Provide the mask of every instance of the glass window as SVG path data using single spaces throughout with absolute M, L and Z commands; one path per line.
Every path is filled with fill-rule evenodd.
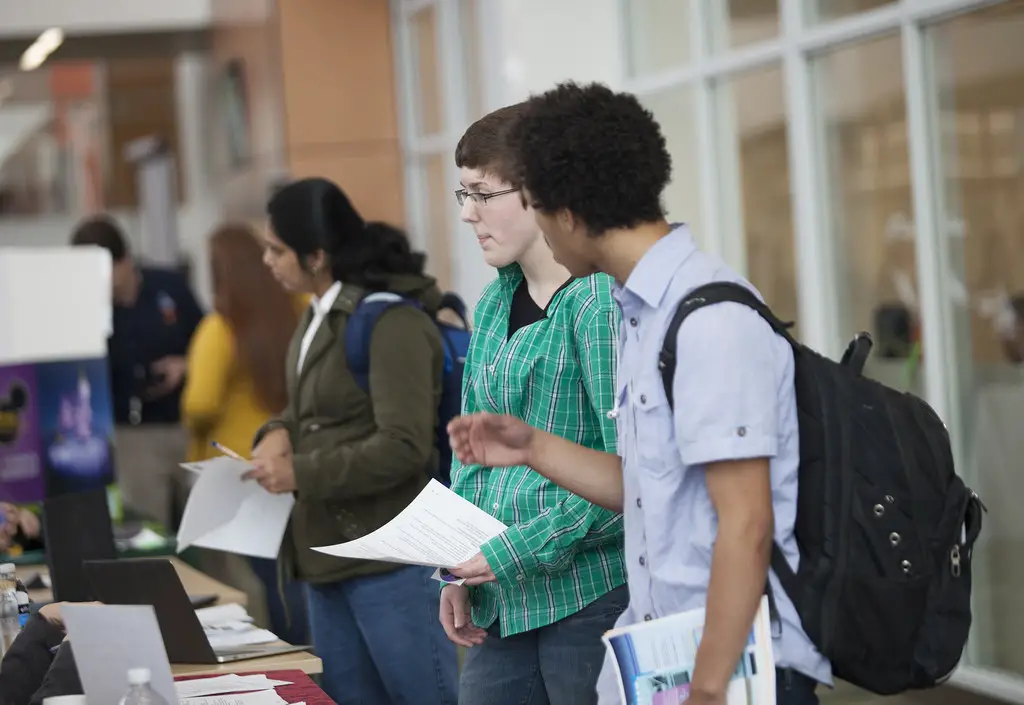
M 662 198 L 670 221 L 689 223 L 697 242 L 701 243 L 705 235 L 701 226 L 700 213 L 701 202 L 697 164 L 694 156 L 697 152 L 697 141 L 694 104 L 691 90 L 687 87 L 678 87 L 643 97 L 641 101 L 654 115 L 661 126 L 673 162 L 672 179 Z
M 740 74 L 719 85 L 720 103 L 724 111 L 719 124 L 730 124 L 734 143 L 721 149 L 723 160 L 736 154 L 737 183 L 723 183 L 723 193 L 734 192 L 739 185 L 741 231 L 733 235 L 742 239 L 747 277 L 760 291 L 775 313 L 784 320 L 799 322 L 798 315 L 796 260 L 794 247 L 783 79 L 781 67 L 773 66 Z
M 1024 489 L 1020 458 L 1024 457 L 1024 293 L 1024 54 L 1019 47 L 1024 31 L 1024 0 L 1014 0 L 944 22 L 932 29 L 929 42 L 937 100 L 943 212 L 939 214 L 951 270 L 944 289 L 952 304 L 957 357 L 953 362 L 960 385 L 958 442 L 965 465 L 960 471 L 990 507 L 974 561 L 974 626 L 970 654 L 973 665 L 1024 674 L 1024 652 L 1018 638 L 1024 627 L 1024 561 L 1024 527 L 1019 506 Z
M 884 6 L 893 4 L 897 0 L 804 0 L 807 2 L 808 16 L 809 21 L 817 23 L 825 22 L 876 9 Z
M 452 261 L 451 254 L 452 224 L 452 215 L 455 211 L 453 189 L 447 170 L 451 158 L 449 152 L 443 152 L 425 157 L 423 161 L 424 172 L 423 177 L 426 198 L 427 228 L 426 236 L 422 238 L 428 258 L 427 267 L 431 274 L 437 278 L 439 285 L 444 291 L 452 287 Z
M 678 67 L 691 61 L 690 32 L 691 0 L 630 0 L 626 5 L 626 20 L 628 35 L 628 63 L 630 73 L 635 76 L 642 76 Z
M 866 372 L 893 388 L 921 392 L 923 387 L 919 345 L 921 324 L 916 279 L 915 242 L 900 39 L 894 34 L 839 49 L 816 60 L 815 71 L 824 129 L 828 236 L 834 250 L 837 275 L 836 280 L 840 310 L 838 329 L 846 338 L 860 331 L 872 331 L 875 345 Z
M 722 51 L 776 38 L 779 33 L 779 11 L 778 0 L 730 0 L 726 3 L 719 0 L 708 5 L 711 16 L 713 43 L 715 50 Z
M 415 107 L 418 118 L 417 123 L 420 135 L 430 135 L 443 131 L 443 103 L 440 79 L 440 58 L 437 40 L 438 35 L 437 6 L 429 5 L 412 17 L 412 36 L 414 48 L 413 57 L 418 101 Z

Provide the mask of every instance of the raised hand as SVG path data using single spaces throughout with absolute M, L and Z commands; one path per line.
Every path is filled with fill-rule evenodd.
M 534 429 L 522 421 L 514 417 L 487 413 L 478 413 L 453 419 L 448 426 L 451 449 L 456 456 L 463 464 L 503 467 L 530 464 L 531 443 L 534 437 Z

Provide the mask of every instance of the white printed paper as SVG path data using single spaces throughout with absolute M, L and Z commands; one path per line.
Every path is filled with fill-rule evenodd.
M 204 628 L 220 626 L 227 623 L 250 623 L 254 621 L 243 606 L 237 603 L 220 604 L 195 610 L 197 617 Z
M 698 645 L 702 635 L 705 615 L 702 608 L 609 631 L 603 638 L 616 670 L 621 702 L 625 705 L 677 705 L 687 699 Z M 768 600 L 763 596 L 747 645 L 727 693 L 727 705 L 775 705 L 776 683 Z
M 176 702 L 177 697 L 169 662 L 153 607 L 148 605 L 139 606 L 83 604 L 65 603 L 61 608 L 61 614 L 74 649 L 75 661 L 85 695 L 90 703 L 117 703 L 128 690 L 127 672 L 134 668 L 148 668 L 151 675 L 150 686 L 169 703 Z
M 290 685 L 290 682 L 271 679 L 264 674 L 243 675 L 233 674 L 180 681 L 175 683 L 178 698 L 196 698 L 213 695 L 220 695 L 228 693 L 240 693 L 265 690 L 271 690 L 281 685 Z
M 261 558 L 276 559 L 294 502 L 292 493 L 271 494 L 254 481 L 243 480 L 242 476 L 253 467 L 250 463 L 224 456 L 199 463 L 185 464 L 181 466 L 196 473 L 197 479 L 189 494 L 177 537 L 178 553 L 193 545 L 205 548 Z
M 413 502 L 395 518 L 377 530 L 356 540 L 331 546 L 314 547 L 315 550 L 329 555 L 450 569 L 476 555 L 483 544 L 507 529 L 504 524 L 435 480 L 431 481 Z
M 262 691 L 230 695 L 216 695 L 204 697 L 183 698 L 178 701 L 181 705 L 288 705 L 287 701 L 282 698 L 273 690 L 264 690 Z

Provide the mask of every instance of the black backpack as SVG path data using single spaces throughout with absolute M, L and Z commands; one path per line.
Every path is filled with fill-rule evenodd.
M 777 544 L 773 546 L 771 565 L 799 614 L 805 631 L 821 653 L 831 660 L 834 676 L 881 695 L 932 687 L 946 679 L 958 666 L 971 626 L 971 551 L 981 529 L 982 503 L 955 473 L 947 428 L 927 403 L 912 394 L 899 392 L 861 375 L 872 344 L 866 332 L 854 338 L 839 364 L 796 342 L 784 324 L 745 286 L 719 281 L 693 290 L 679 305 L 671 321 L 658 362 L 670 406 L 676 362 L 677 334 L 687 315 L 700 308 L 729 300 L 755 309 L 793 348 L 800 443 L 799 491 L 795 532 L 802 560 L 794 575 Z

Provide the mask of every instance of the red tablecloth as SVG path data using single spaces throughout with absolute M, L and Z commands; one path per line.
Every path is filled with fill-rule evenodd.
M 282 670 L 278 671 L 263 671 L 268 678 L 278 680 L 291 682 L 291 685 L 276 687 L 276 692 L 290 704 L 304 702 L 308 705 L 335 705 L 334 701 L 325 694 L 306 674 L 299 670 Z M 207 676 L 181 676 L 175 680 L 190 680 Z M 240 668 L 239 673 L 259 673 Z

